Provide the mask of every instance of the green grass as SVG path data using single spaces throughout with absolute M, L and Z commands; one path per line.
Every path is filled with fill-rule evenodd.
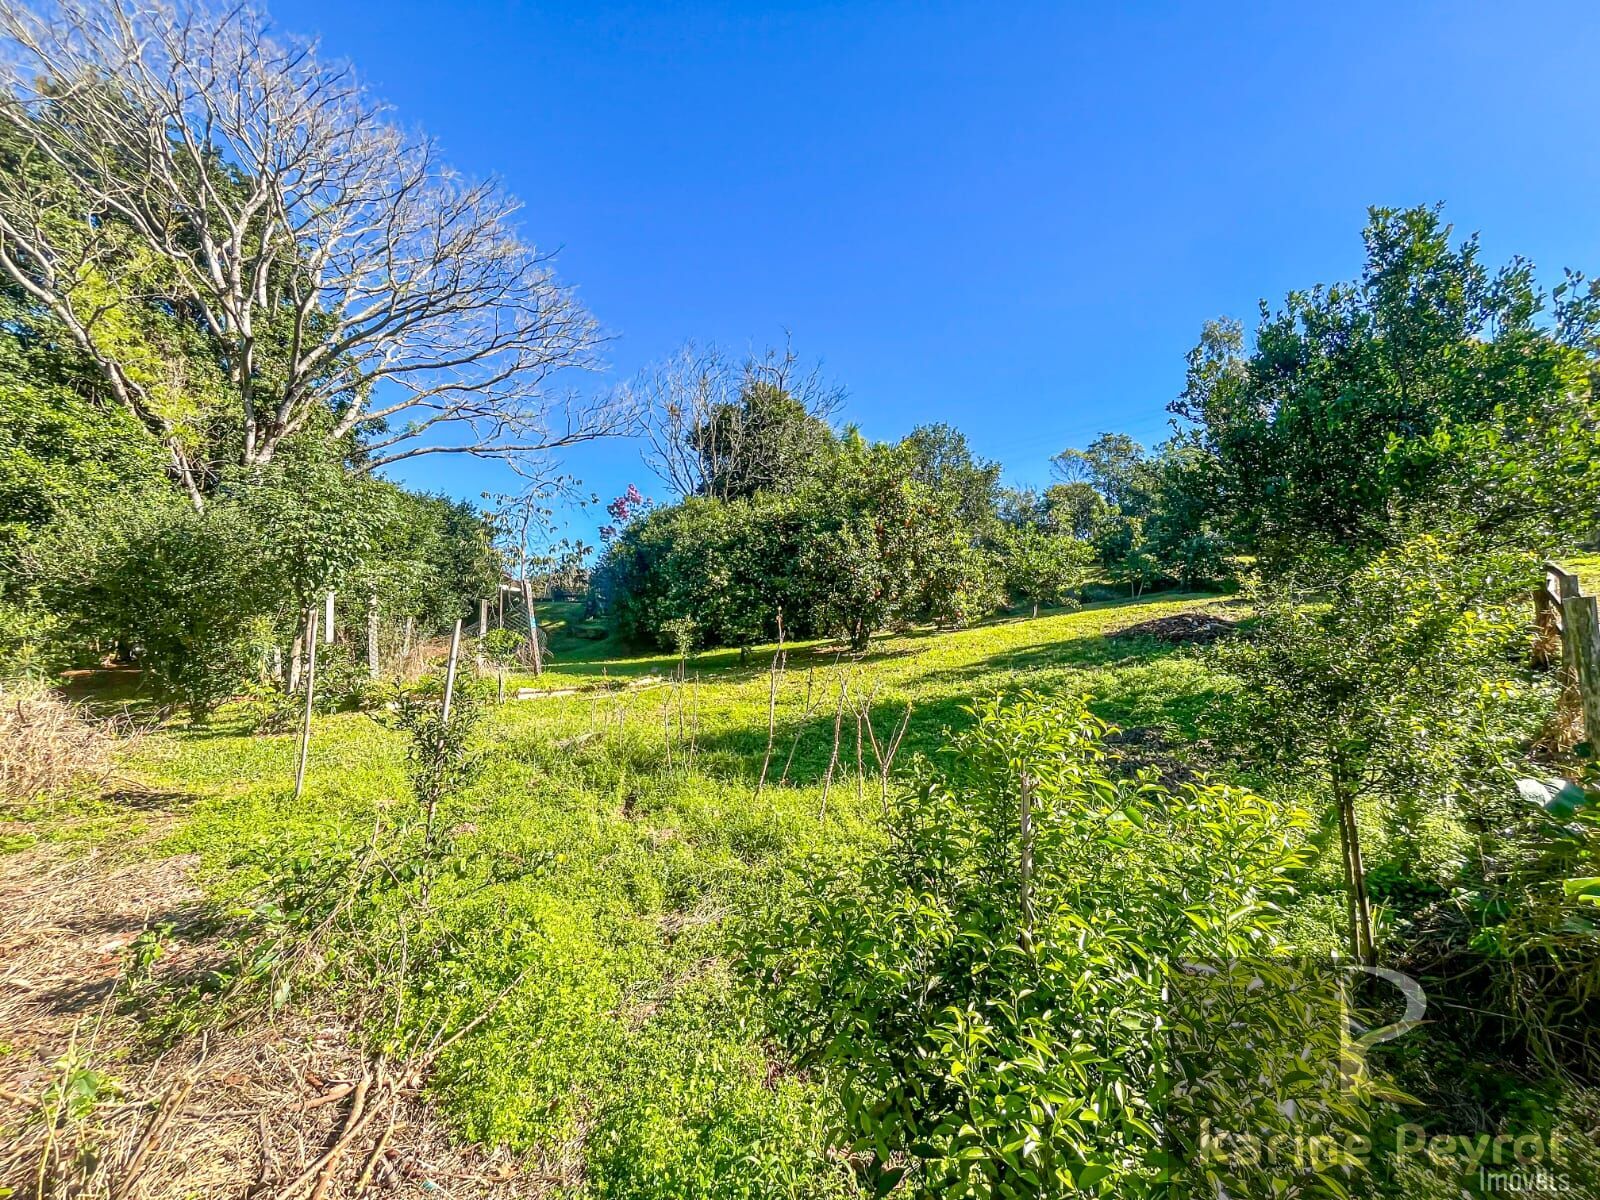
M 326 967 L 298 985 L 360 1017 L 369 1038 L 403 1055 L 428 1051 L 487 1009 L 494 1014 L 438 1055 L 431 1093 L 465 1135 L 580 1169 L 589 1194 L 608 1196 L 764 1196 L 846 1194 L 851 1181 L 824 1146 L 828 1097 L 772 1060 L 726 967 L 727 926 L 808 854 L 836 852 L 877 839 L 881 800 L 870 736 L 863 736 L 859 778 L 855 718 L 846 710 L 835 777 L 823 803 L 840 688 L 870 700 L 870 721 L 881 745 L 911 704 L 913 717 L 894 773 L 903 778 L 915 753 L 933 753 L 974 697 L 1021 687 L 1086 691 L 1101 714 L 1120 724 L 1162 726 L 1179 742 L 1194 735 L 1219 685 L 1198 656 L 1146 639 L 1106 639 L 1106 632 L 1165 613 L 1224 604 L 1216 597 L 1166 596 L 948 632 L 920 631 L 878 638 L 859 660 L 824 642 L 791 645 L 774 708 L 775 739 L 766 787 L 756 789 L 767 747 L 771 647 L 701 654 L 685 663 L 682 687 L 670 681 L 680 664 L 668 656 L 624 656 L 614 644 L 562 636 L 575 611 L 547 613 L 558 657 L 543 678 L 511 681 L 549 694 L 491 709 L 480 734 L 481 772 L 440 814 L 449 851 L 425 901 L 414 886 L 364 886 L 326 945 Z M 199 854 L 208 892 L 243 942 L 283 924 L 311 924 L 357 875 L 353 862 L 402 866 L 417 847 L 419 818 L 407 787 L 403 737 L 364 713 L 340 714 L 317 721 L 304 797 L 293 800 L 294 737 L 249 735 L 243 713 L 225 709 L 209 728 L 172 727 L 146 739 L 126 767 L 146 789 L 183 799 L 181 820 L 163 848 Z M 107 832 L 104 807 L 87 828 Z
M 1579 576 L 1583 591 L 1587 594 L 1600 594 L 1600 552 L 1569 556 L 1562 560 L 1562 565 Z

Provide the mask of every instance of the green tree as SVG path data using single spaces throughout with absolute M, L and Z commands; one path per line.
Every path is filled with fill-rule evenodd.
M 983 528 L 996 517 L 997 491 L 1002 468 L 998 463 L 976 459 L 972 453 L 965 434 L 944 422 L 916 427 L 900 444 L 911 454 L 911 474 L 914 479 L 936 492 L 955 493 L 961 518 L 972 529 Z
M 833 433 L 826 420 L 808 410 L 805 404 L 775 382 L 758 376 L 745 378 L 736 402 L 717 405 L 699 417 L 686 433 L 690 444 L 700 462 L 701 494 L 724 500 L 746 498 L 763 491 L 789 492 L 800 486 L 833 442 Z
M 855 651 L 864 650 L 873 631 L 921 619 L 962 621 L 981 611 L 994 595 L 992 562 L 976 549 L 977 533 L 963 521 L 961 493 L 937 490 L 915 477 L 916 458 L 907 447 L 868 443 L 855 433 L 846 438 L 803 497 L 799 572 L 804 603 L 814 629 L 844 636 Z
M 1137 476 L 1138 468 L 1145 458 L 1145 448 L 1125 433 L 1102 433 L 1085 449 L 1067 449 L 1051 460 L 1053 472 L 1065 483 L 1089 483 L 1109 505 L 1138 516 L 1141 510 Z
M 1067 533 L 1079 539 L 1090 539 L 1111 510 L 1105 500 L 1092 484 L 1084 483 L 1058 483 L 1046 489 L 1040 500 L 1039 522 L 1052 530 Z
M 1186 388 L 1171 410 L 1195 425 L 1196 444 L 1214 459 L 1214 507 L 1230 519 L 1229 533 L 1271 558 L 1294 559 L 1318 550 L 1363 554 L 1384 541 L 1390 506 L 1434 498 L 1451 474 L 1470 473 L 1471 459 L 1449 453 L 1471 441 L 1438 442 L 1438 431 L 1486 426 L 1504 429 L 1513 441 L 1539 433 L 1557 414 L 1578 410 L 1594 428 L 1594 379 L 1590 362 L 1597 325 L 1596 293 L 1575 275 L 1549 296 L 1536 285 L 1531 264 L 1519 258 L 1494 271 L 1481 262 L 1476 237 L 1455 241 L 1438 208 L 1372 209 L 1365 231 L 1366 265 L 1357 281 L 1292 292 L 1277 313 L 1264 307 L 1250 347 L 1238 323 L 1213 322 L 1190 355 Z
M 1469 535 L 1423 532 L 1403 537 L 1338 583 L 1325 598 L 1309 594 L 1291 578 L 1279 578 L 1262 600 L 1260 620 L 1248 641 L 1221 647 L 1222 661 L 1242 679 L 1240 731 L 1259 765 L 1308 784 L 1327 802 L 1318 844 L 1337 831 L 1346 888 L 1349 949 L 1362 962 L 1373 962 L 1378 950 L 1363 826 L 1381 828 L 1389 866 L 1403 879 L 1423 878 L 1432 863 L 1436 882 L 1448 878 L 1458 849 L 1450 840 L 1474 815 L 1474 797 L 1492 791 L 1511 792 L 1518 749 L 1545 717 L 1548 698 L 1524 666 L 1529 642 L 1527 600 L 1536 573 L 1529 557 L 1486 550 Z
M 1040 604 L 1056 606 L 1076 602 L 1076 594 L 1088 580 L 1094 563 L 1093 547 L 1068 533 L 1055 532 L 1035 526 L 1022 526 L 1005 530 L 999 538 L 998 549 L 1008 590 L 1012 596 L 1030 604 L 1033 616 L 1037 616 Z

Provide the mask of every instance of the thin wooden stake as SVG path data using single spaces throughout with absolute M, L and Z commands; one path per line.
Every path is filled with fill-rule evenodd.
M 462 621 L 458 618 L 454 624 L 448 659 L 445 691 L 442 704 L 441 719 L 444 723 L 449 724 L 457 670 L 462 629 Z
M 832 747 L 830 761 L 826 772 L 819 813 L 819 820 L 825 817 L 826 807 L 834 772 L 837 766 L 839 750 L 842 716 L 848 691 L 848 680 L 841 677 L 840 693 L 835 716 Z
M 307 640 L 308 646 L 308 659 L 306 673 L 306 698 L 295 782 L 294 797 L 297 801 L 303 793 L 304 779 L 307 766 L 313 710 L 316 673 L 318 636 L 318 615 L 314 605 L 310 614 Z
M 1034 864 L 1034 839 L 1032 817 L 1032 800 L 1033 782 L 1030 776 L 1023 774 L 1020 783 L 1020 861 L 1019 865 L 1021 910 L 1023 927 L 1022 940 L 1025 949 L 1031 948 L 1033 939 L 1034 914 L 1031 891 L 1031 882 Z

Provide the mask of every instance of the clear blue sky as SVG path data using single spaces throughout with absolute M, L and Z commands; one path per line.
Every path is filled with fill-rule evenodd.
M 1524 253 L 1549 281 L 1566 265 L 1600 273 L 1600 7 L 1595 4 L 1000 4 L 658 5 L 270 0 L 281 29 L 322 35 L 327 52 L 351 59 L 405 120 L 433 132 L 465 173 L 498 173 L 526 203 L 524 226 L 612 335 L 609 377 L 576 382 L 605 387 L 692 337 L 737 349 L 792 338 L 851 393 L 846 415 L 873 437 L 897 437 L 919 422 L 950 421 L 1019 483 L 1045 480 L 1049 455 L 1112 428 L 1157 442 L 1202 321 L 1217 315 L 1253 316 L 1258 299 L 1356 272 L 1365 206 L 1443 201 L 1458 230 L 1479 230 L 1491 261 Z M 630 442 L 583 450 L 569 462 L 603 498 L 633 482 L 659 496 Z M 442 458 L 421 460 L 406 480 L 466 497 L 506 486 L 494 467 Z

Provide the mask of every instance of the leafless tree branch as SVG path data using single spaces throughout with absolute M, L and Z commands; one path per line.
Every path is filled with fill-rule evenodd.
M 0 120 L 14 127 L 27 159 L 0 195 L 0 271 L 56 316 L 101 370 L 112 393 L 172 449 L 175 473 L 197 498 L 205 485 L 147 378 L 107 327 L 102 280 L 134 246 L 165 269 L 164 283 L 214 337 L 229 391 L 242 419 L 241 464 L 267 464 L 286 438 L 312 428 L 334 438 L 377 431 L 369 467 L 440 452 L 509 459 L 629 429 L 633 397 L 623 391 L 586 401 L 550 398 L 546 385 L 562 369 L 591 366 L 598 338 L 595 322 L 514 227 L 518 203 L 494 181 L 465 180 L 441 161 L 435 142 L 399 127 L 345 63 L 323 61 L 310 43 L 273 36 L 265 18 L 249 8 L 213 9 L 163 0 L 57 0 L 32 8 L 0 3 Z

